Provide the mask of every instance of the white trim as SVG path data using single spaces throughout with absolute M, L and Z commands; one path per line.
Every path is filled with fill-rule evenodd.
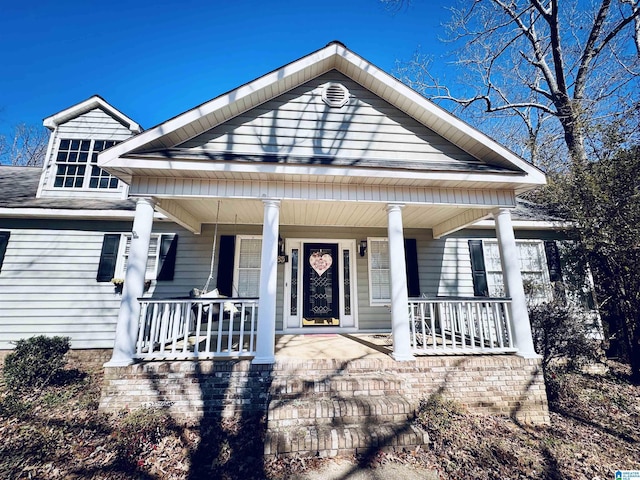
M 54 131 L 49 134 L 49 138 L 48 143 L 46 154 L 42 167 L 38 187 L 36 194 L 36 198 L 40 198 L 43 190 L 45 187 L 45 179 L 47 170 L 51 168 L 51 161 L 54 147 L 56 132 Z
M 571 222 L 563 221 L 547 221 L 525 220 L 512 220 L 512 224 L 515 229 L 549 230 L 566 229 L 571 228 L 574 226 Z M 486 228 L 495 229 L 495 222 L 492 218 L 487 220 L 481 220 L 468 226 L 470 228 Z
M 7 218 L 28 218 L 32 217 L 43 218 L 65 218 L 69 217 L 81 219 L 92 219 L 96 218 L 105 219 L 124 219 L 129 220 L 134 218 L 135 214 L 135 210 L 84 210 L 62 209 L 28 208 L 0 208 L 0 216 Z M 157 212 L 153 215 L 155 220 L 167 220 L 166 216 Z
M 444 236 L 465 228 L 474 223 L 478 218 L 485 218 L 491 215 L 491 211 L 487 209 L 467 209 L 461 213 L 450 218 L 432 227 L 433 239 L 439 239 Z
M 429 180 L 435 182 L 455 181 L 458 185 L 462 182 L 479 182 L 520 185 L 529 186 L 533 183 L 540 185 L 544 184 L 532 182 L 525 174 L 515 173 L 488 173 L 425 171 L 414 171 L 402 169 L 394 170 L 385 168 L 349 167 L 338 167 L 311 165 L 286 165 L 266 163 L 239 163 L 192 159 L 137 158 L 133 156 L 122 157 L 122 163 L 110 163 L 101 160 L 102 152 L 98 157 L 98 166 L 110 172 L 116 172 L 121 179 L 131 175 L 131 171 L 136 169 L 170 171 L 188 171 L 242 173 L 256 173 L 290 175 L 309 175 L 344 176 L 357 177 Z M 104 151 L 109 152 L 119 145 Z
M 455 188 L 439 187 L 358 184 L 353 181 L 346 183 L 333 182 L 330 177 L 324 178 L 315 174 L 305 176 L 306 181 L 294 181 L 290 176 L 278 181 L 273 180 L 197 179 L 176 178 L 172 177 L 141 179 L 132 185 L 130 195 L 152 196 L 156 198 L 176 198 L 177 191 L 183 198 L 206 197 L 247 198 L 254 199 L 261 198 L 263 193 L 276 194 L 283 199 L 341 201 L 351 201 L 375 203 L 392 201 L 401 202 L 406 205 L 447 205 L 466 206 L 471 208 L 484 207 L 515 207 L 516 201 L 513 191 L 506 189 Z M 319 181 L 313 183 L 307 182 L 310 177 Z
M 202 224 L 199 220 L 178 204 L 169 200 L 156 199 L 157 200 L 156 209 L 176 223 L 192 233 L 196 235 L 201 234 Z
M 96 142 L 117 142 L 112 146 L 107 148 L 111 148 L 121 142 L 115 140 L 102 138 L 98 135 L 92 135 L 85 138 L 75 138 L 62 137 L 58 135 L 57 130 L 51 134 L 52 140 L 55 136 L 54 144 L 52 148 L 51 156 L 48 161 L 49 172 L 48 179 L 44 182 L 44 174 L 41 178 L 42 188 L 38 192 L 35 198 L 42 197 L 53 197 L 99 199 L 126 199 L 128 186 L 123 180 L 109 172 L 99 167 L 98 168 L 117 180 L 117 188 L 93 188 L 89 186 L 92 174 L 92 167 L 98 165 L 91 162 Z M 83 163 L 78 162 L 74 166 L 84 166 L 85 168 L 81 187 L 56 187 L 55 182 L 59 165 L 74 165 L 67 163 L 63 163 L 59 164 L 57 159 L 60 149 L 60 145 L 63 140 L 70 141 L 89 141 L 88 159 Z M 106 150 L 101 150 L 98 154 Z
M 65 109 L 43 120 L 43 125 L 52 130 L 56 129 L 59 125 L 79 116 L 96 108 L 100 108 L 104 110 L 134 133 L 138 133 L 143 130 L 138 124 L 101 98 L 95 95 L 88 99 L 75 105 Z

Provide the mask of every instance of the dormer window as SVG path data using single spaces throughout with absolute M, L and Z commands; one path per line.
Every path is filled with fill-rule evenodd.
M 97 166 L 97 159 L 98 153 L 115 145 L 118 141 L 108 140 L 81 140 L 61 139 L 56 159 L 56 173 L 54 181 L 54 187 L 59 188 L 90 189 L 118 189 L 118 179 Z

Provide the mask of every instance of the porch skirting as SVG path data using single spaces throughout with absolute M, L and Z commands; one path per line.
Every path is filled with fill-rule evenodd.
M 423 357 L 411 362 L 397 362 L 390 358 L 313 360 L 289 358 L 281 358 L 271 365 L 255 365 L 248 359 L 237 360 L 175 361 L 147 362 L 124 367 L 106 367 L 100 410 L 109 412 L 155 406 L 165 409 L 179 422 L 189 424 L 208 419 L 265 412 L 271 421 L 279 415 L 275 406 L 288 399 L 288 405 L 304 404 L 306 400 L 323 398 L 337 400 L 392 397 L 399 399 L 408 406 L 403 408 L 414 411 L 421 399 L 437 393 L 457 401 L 474 413 L 512 416 L 523 422 L 540 424 L 550 422 L 540 359 L 512 355 Z M 306 416 L 304 412 L 288 412 L 287 416 L 297 418 Z

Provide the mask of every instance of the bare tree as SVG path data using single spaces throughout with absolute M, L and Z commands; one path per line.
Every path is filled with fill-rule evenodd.
M 0 135 L 0 164 L 9 164 L 19 166 L 39 166 L 43 164 L 46 153 L 49 136 L 48 132 L 44 127 L 22 123 L 15 126 L 10 136 Z
M 530 159 L 536 162 L 539 152 L 535 149 L 559 134 L 573 165 L 583 165 L 587 160 L 586 138 L 590 125 L 607 122 L 637 107 L 640 89 L 640 0 L 545 0 L 476 0 L 461 2 L 459 8 L 452 8 L 447 40 L 454 45 L 455 64 L 464 75 L 461 91 L 453 93 L 429 73 L 429 65 L 418 56 L 402 71 L 403 79 L 421 90 L 432 99 L 453 102 L 472 115 L 472 111 L 500 115 L 511 120 L 515 118 L 526 127 L 527 138 L 521 140 L 528 146 Z

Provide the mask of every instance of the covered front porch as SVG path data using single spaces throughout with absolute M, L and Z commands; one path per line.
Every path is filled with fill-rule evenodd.
M 151 298 L 143 296 L 146 268 L 156 200 L 144 197 L 138 199 L 112 359 L 107 366 L 122 366 L 144 360 L 251 358 L 253 363 L 272 364 L 275 360 L 276 334 L 344 333 L 355 334 L 375 333 L 387 338 L 382 350 L 398 361 L 413 361 L 416 355 L 440 355 L 517 353 L 526 357 L 535 356 L 511 218 L 510 208 L 493 209 L 506 298 L 436 296 L 423 293 L 416 297 L 410 296 L 410 268 L 418 266 L 419 258 L 408 259 L 403 205 L 392 203 L 376 206 L 386 214 L 386 238 L 368 237 L 370 249 L 376 240 L 387 249 L 380 268 L 358 246 L 353 229 L 344 235 L 353 237 L 332 240 L 341 227 L 326 230 L 331 237 L 306 239 L 290 227 L 284 242 L 281 236 L 281 201 L 272 199 L 258 200 L 263 206 L 262 235 L 248 237 L 256 264 L 247 266 L 239 255 L 241 246 L 236 245 L 235 261 L 230 263 L 235 283 L 242 269 L 255 279 L 256 297 L 226 296 Z M 453 229 L 459 229 L 470 218 L 482 217 L 485 209 L 468 209 L 463 221 L 459 218 L 458 207 L 439 207 L 440 218 L 449 213 Z M 425 226 L 433 207 L 428 205 L 423 208 L 425 215 L 408 217 L 411 227 Z M 375 329 L 368 326 L 367 317 L 373 312 L 381 318 Z M 211 259 L 219 264 L 233 252 L 219 253 Z M 367 218 L 356 223 L 380 223 L 380 218 Z M 341 206 L 342 210 L 357 209 L 358 204 Z M 327 212 L 335 209 L 337 204 L 327 203 Z M 374 299 L 374 289 L 386 291 Z M 374 280 L 383 277 L 387 283 L 376 284 Z M 410 210 L 420 212 L 419 205 Z M 287 215 L 285 224 L 292 223 Z

